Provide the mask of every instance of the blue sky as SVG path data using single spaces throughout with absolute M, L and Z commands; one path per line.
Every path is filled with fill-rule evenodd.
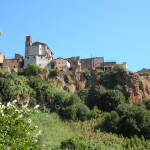
M 150 68 L 150 0 L 0 0 L 0 29 L 3 33 L 3 34 L 0 40 L 0 52 L 5 53 L 5 58 L 12 58 L 16 52 L 24 56 L 25 50 L 25 36 L 32 35 L 33 42 L 37 41 L 46 43 L 54 53 L 54 58 L 61 57 L 68 58 L 66 57 L 79 56 L 82 58 L 88 58 L 92 56 L 95 57 L 104 57 L 105 61 L 114 60 L 118 63 L 127 62 L 129 70 L 134 71 L 142 69 L 143 67 Z

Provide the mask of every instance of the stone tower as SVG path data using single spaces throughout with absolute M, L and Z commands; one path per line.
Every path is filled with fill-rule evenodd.
M 30 36 L 26 36 L 25 47 L 25 58 L 27 56 L 29 51 L 29 47 L 32 46 L 32 37 Z

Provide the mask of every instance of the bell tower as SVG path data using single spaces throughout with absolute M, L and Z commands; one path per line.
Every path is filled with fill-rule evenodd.
M 28 47 L 32 46 L 32 37 L 30 36 L 26 36 L 25 47 L 25 59 L 27 55 L 28 57 L 29 51 L 30 48 Z
M 26 36 L 26 46 L 32 46 L 32 37 L 30 36 Z

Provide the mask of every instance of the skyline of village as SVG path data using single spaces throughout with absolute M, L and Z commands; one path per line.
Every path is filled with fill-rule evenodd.
M 105 61 L 114 60 L 120 64 L 124 62 L 128 63 L 128 69 L 135 72 L 144 68 L 150 68 L 149 64 L 150 64 L 149 56 L 150 52 L 150 27 L 150 20 L 147 18 L 150 18 L 150 1 L 146 0 L 142 2 L 138 0 L 129 1 L 129 0 L 123 2 L 116 0 L 107 2 L 103 1 L 85 1 L 87 0 L 79 1 L 80 0 L 72 1 L 66 0 L 65 2 L 60 0 L 56 1 L 37 1 L 36 3 L 27 1 L 20 1 L 16 0 L 9 3 L 5 1 L 1 2 L 2 7 L 0 15 L 1 20 L 0 25 L 0 29 L 3 34 L 0 40 L 0 51 L 5 53 L 6 58 L 14 58 L 15 52 L 24 56 L 24 52 L 25 48 L 24 44 L 25 40 L 24 36 L 32 35 L 34 41 L 40 41 L 46 43 L 55 53 L 54 58 L 62 57 L 66 58 L 74 56 L 79 56 L 82 58 L 88 58 L 95 57 L 104 57 Z M 40 7 L 44 5 L 44 7 Z
M 60 69 L 58 70 L 66 71 L 71 70 L 75 72 L 79 72 L 87 70 L 93 70 L 100 69 L 104 71 L 112 70 L 115 66 L 117 64 L 116 61 L 111 62 L 111 61 L 108 62 L 104 61 L 104 57 L 94 57 L 83 59 L 80 58 L 80 56 L 65 58 L 59 57 L 55 59 L 53 59 L 54 54 L 48 46 L 47 44 L 40 42 L 33 42 L 32 40 L 32 36 L 26 36 L 25 47 L 25 57 L 21 56 L 23 55 L 17 54 L 15 52 L 15 57 L 10 59 L 5 58 L 5 54 L 4 53 L 0 53 L 0 65 L 2 68 L 6 68 L 7 70 L 14 71 L 18 72 L 21 68 L 28 67 L 29 65 L 36 64 L 43 68 L 53 69 L 51 61 L 55 61 L 56 65 L 55 68 Z M 123 70 L 128 70 L 127 67 L 127 63 L 125 62 L 122 63 L 124 64 L 119 64 L 125 69 Z

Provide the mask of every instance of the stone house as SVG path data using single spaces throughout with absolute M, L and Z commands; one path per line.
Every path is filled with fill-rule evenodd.
M 51 69 L 51 60 L 53 60 L 53 55 L 54 55 L 50 49 L 45 43 L 37 42 L 32 43 L 32 37 L 30 36 L 26 36 L 25 49 L 25 56 L 24 67 L 26 67 L 30 65 L 31 64 L 36 64 L 42 67 L 42 68 L 46 68 Z
M 92 70 L 99 69 L 103 69 L 104 65 L 104 57 L 92 57 L 94 58 L 82 59 L 81 60 L 81 68 L 83 71 L 86 70 Z
M 67 58 L 66 58 L 70 64 L 70 70 L 72 70 L 76 72 L 80 72 L 81 70 L 81 61 L 80 56 L 75 57 Z
M 3 68 L 8 68 L 12 71 L 13 70 L 17 71 L 21 68 L 23 67 L 23 56 L 19 55 L 20 54 L 15 54 L 15 58 L 9 59 L 4 59 L 3 62 Z
M 3 60 L 5 59 L 5 55 L 2 53 L 0 53 L 0 66 L 3 66 Z
M 67 59 L 62 59 L 64 58 L 60 57 L 56 59 L 55 60 L 56 64 L 56 68 L 63 71 L 68 71 L 70 67 L 70 64 Z
M 110 71 L 115 67 L 116 63 L 117 62 L 104 62 L 104 65 L 103 70 L 106 71 Z

